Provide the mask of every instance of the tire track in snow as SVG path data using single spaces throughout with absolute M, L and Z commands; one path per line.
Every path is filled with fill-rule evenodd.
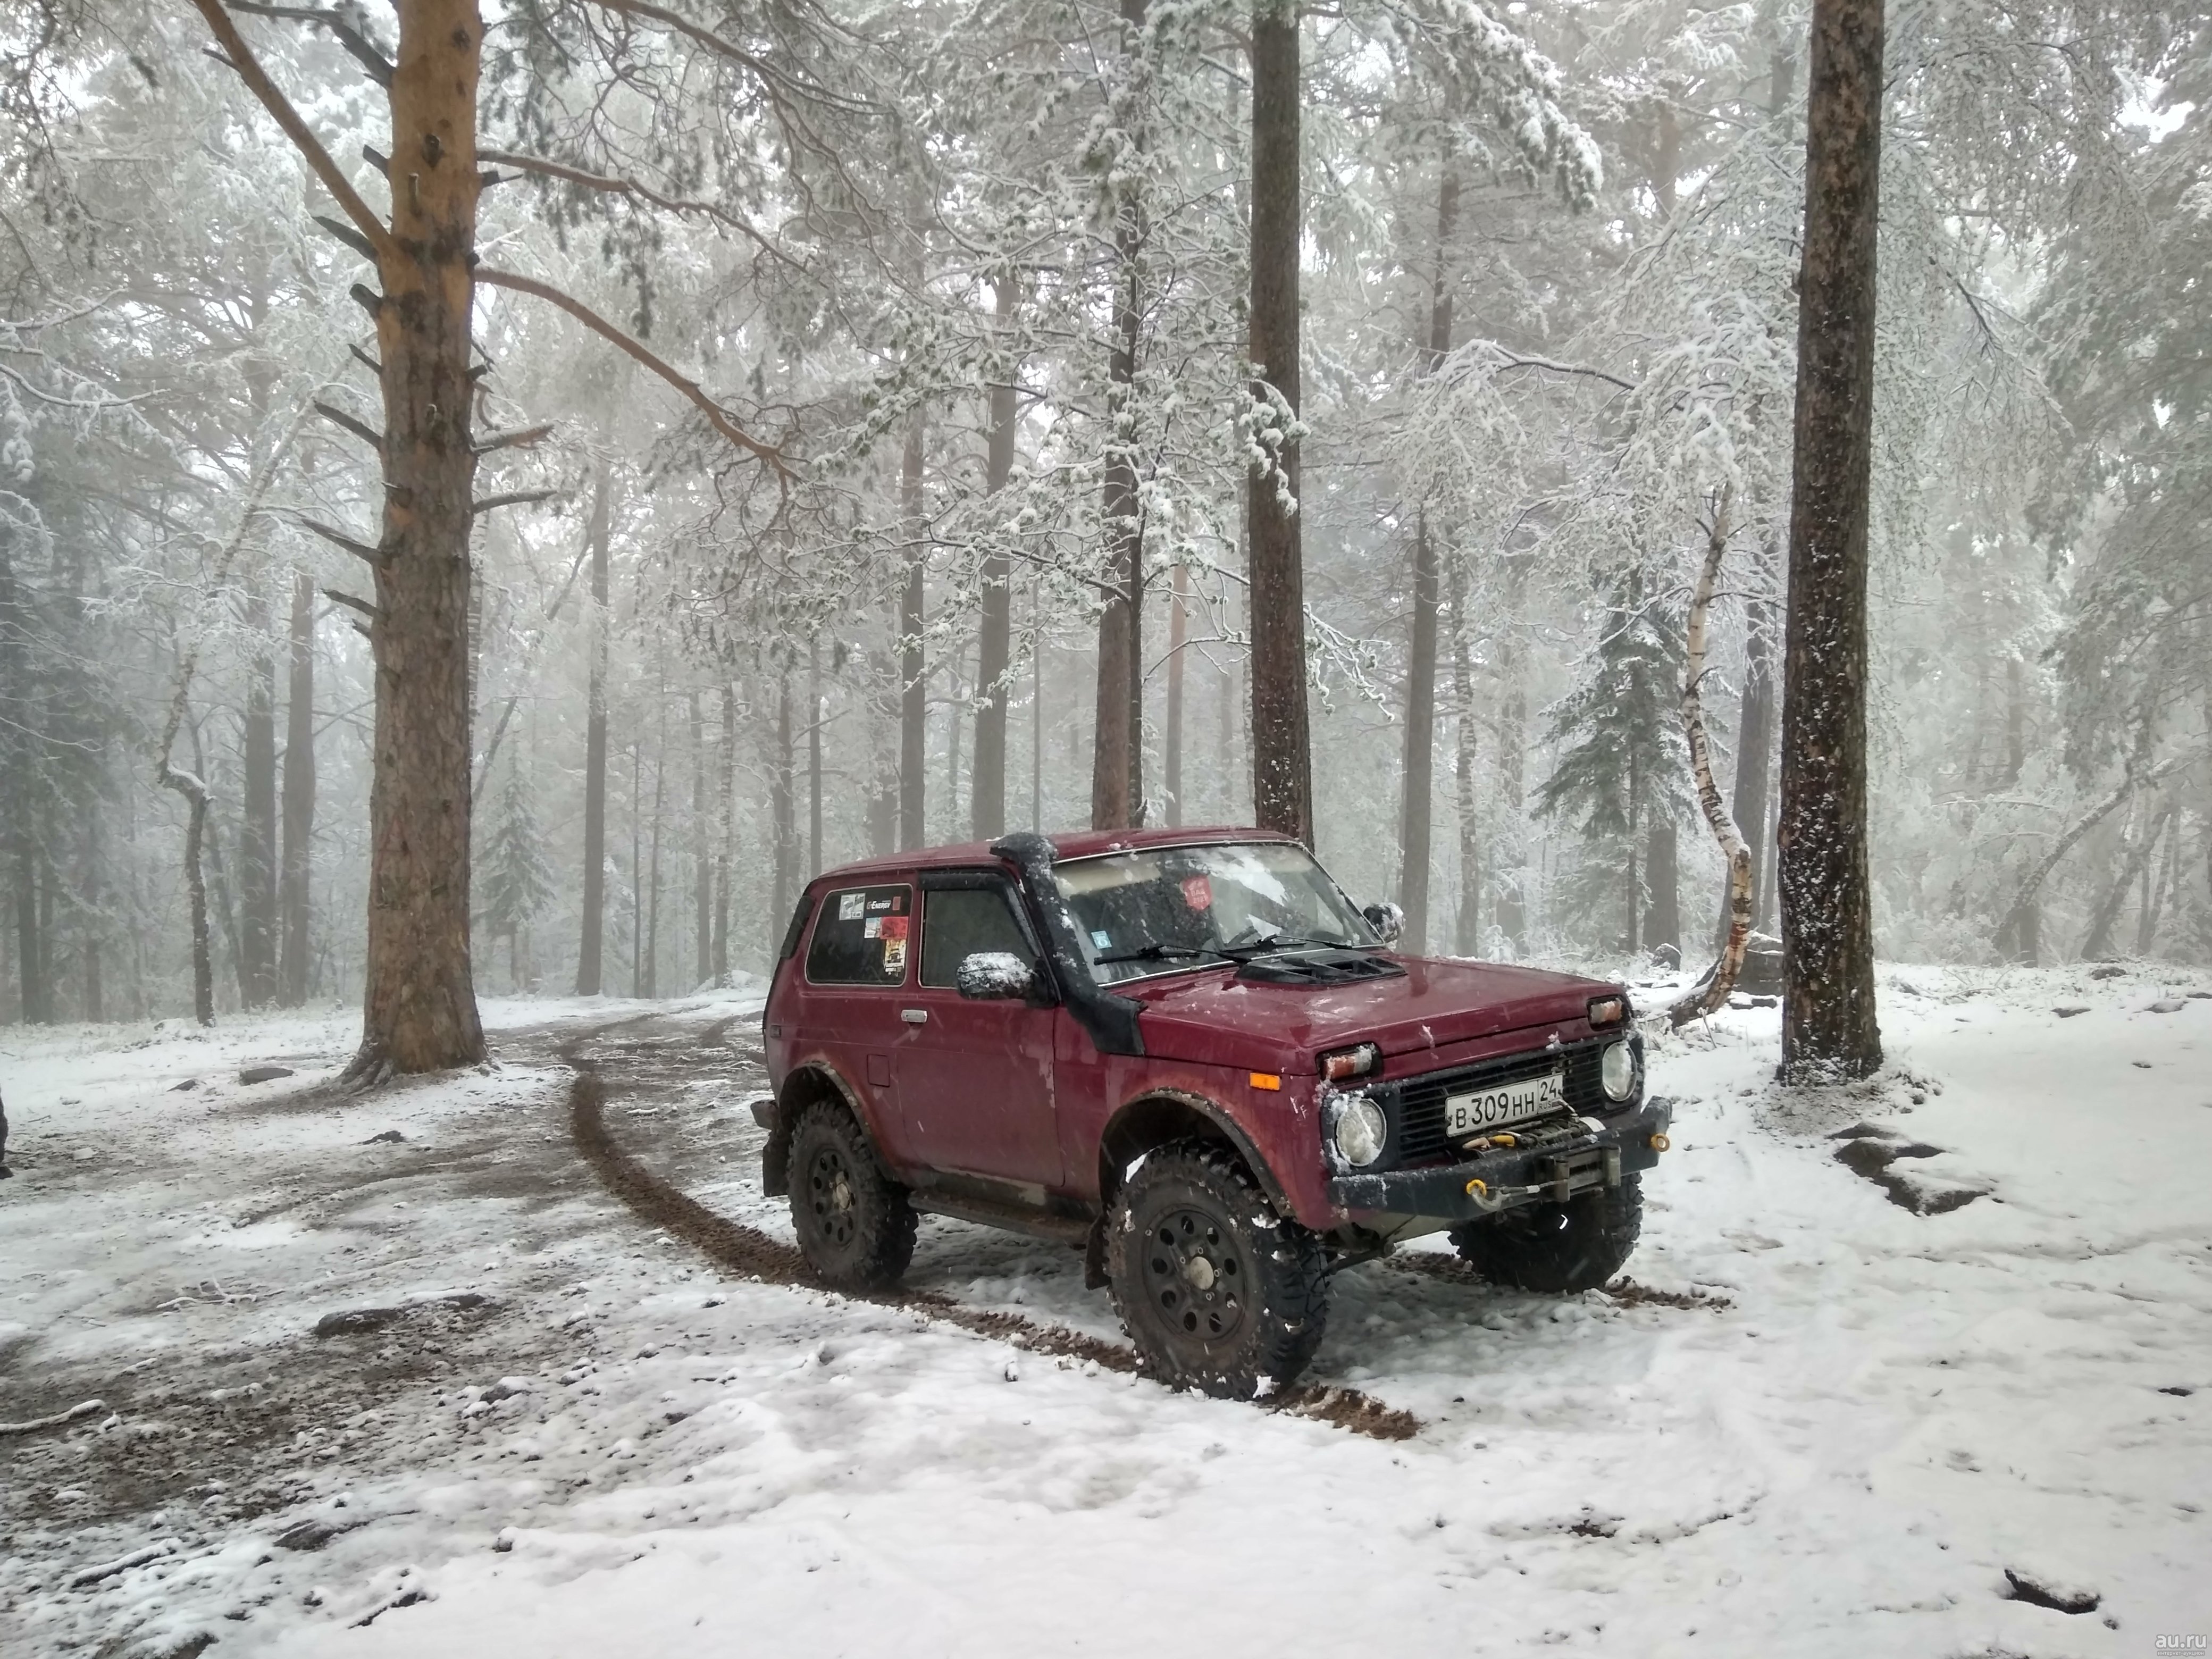
M 796 1248 L 720 1215 L 650 1171 L 616 1141 L 604 1119 L 610 1088 L 599 1060 L 583 1052 L 590 1043 L 619 1027 L 638 1024 L 653 1016 L 641 1016 L 595 1028 L 559 1046 L 559 1055 L 576 1073 L 569 1092 L 569 1131 L 578 1151 L 605 1187 L 639 1218 L 680 1239 L 733 1273 L 771 1283 L 819 1291 L 826 1290 Z M 973 1308 L 935 1291 L 899 1291 L 870 1296 L 845 1293 L 851 1299 L 902 1310 L 1033 1352 L 1083 1361 L 1120 1374 L 1140 1374 L 1140 1360 L 1133 1348 L 1011 1313 Z M 1422 1426 L 1419 1418 L 1356 1390 L 1304 1384 L 1255 1403 L 1263 1410 L 1314 1419 L 1372 1438 L 1398 1442 L 1413 1437 Z M 705 1026 L 691 1046 L 694 1051 L 719 1049 L 734 1016 Z

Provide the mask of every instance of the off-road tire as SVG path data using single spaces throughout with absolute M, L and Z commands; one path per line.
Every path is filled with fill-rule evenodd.
M 1578 1194 L 1565 1205 L 1549 1202 L 1524 1206 L 1498 1218 L 1464 1224 L 1449 1235 L 1462 1259 L 1492 1283 L 1537 1292 L 1576 1293 L 1603 1286 L 1620 1271 L 1635 1249 L 1640 1230 L 1642 1210 L 1639 1176 L 1628 1173 L 1617 1188 L 1600 1188 Z
M 793 1128 L 789 1157 L 789 1195 L 793 1227 L 801 1253 L 822 1280 L 833 1288 L 860 1292 L 880 1289 L 897 1282 L 911 1262 L 918 1223 L 904 1188 L 888 1178 L 865 1132 L 848 1109 L 840 1103 L 817 1101 L 804 1108 Z
M 1304 1370 L 1321 1342 L 1326 1317 L 1328 1271 L 1320 1237 L 1278 1212 L 1236 1153 L 1220 1144 L 1193 1139 L 1174 1143 L 1151 1152 L 1118 1192 L 1107 1218 L 1107 1273 L 1115 1310 L 1133 1340 L 1146 1373 L 1171 1386 L 1192 1388 L 1217 1397 L 1249 1399 L 1289 1386 Z

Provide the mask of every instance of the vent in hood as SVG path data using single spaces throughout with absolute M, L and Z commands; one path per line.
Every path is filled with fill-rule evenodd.
M 1320 988 L 1404 975 L 1406 969 L 1383 957 L 1343 949 L 1255 959 L 1243 963 L 1236 976 L 1238 980 L 1262 983 Z

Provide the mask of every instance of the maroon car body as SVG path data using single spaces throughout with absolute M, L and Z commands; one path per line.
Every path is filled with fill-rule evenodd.
M 1641 1102 L 1641 1057 L 1620 986 L 1526 968 L 1368 952 L 1396 970 L 1342 981 L 1255 979 L 1233 962 L 1193 963 L 1107 988 L 1119 1025 L 1083 1006 L 1099 998 L 1081 963 L 1055 946 L 1052 895 L 1036 891 L 1045 868 L 1133 850 L 1291 842 L 1246 828 L 1080 833 L 935 848 L 849 864 L 811 882 L 785 939 L 763 1023 L 773 1097 L 755 1109 L 770 1136 L 763 1164 L 767 1191 L 787 1191 L 789 1138 L 799 1111 L 814 1099 L 843 1101 L 915 1207 L 1097 1245 L 1099 1219 L 1127 1170 L 1154 1144 L 1197 1135 L 1231 1145 L 1279 1212 L 1342 1250 L 1373 1253 L 1399 1238 L 1483 1218 L 1516 1203 L 1581 1191 L 1656 1163 L 1669 1115 L 1665 1102 Z M 987 1000 L 964 994 L 943 963 L 927 963 L 933 915 L 961 907 L 934 896 L 988 886 L 1012 895 L 1039 975 L 1032 995 Z M 1571 1133 L 1532 1146 L 1508 1133 L 1472 1155 L 1443 1144 L 1439 1083 L 1501 1074 L 1528 1060 L 1565 1069 Z M 1370 1168 L 1354 1170 L 1325 1146 L 1327 1112 L 1339 1091 L 1320 1074 L 1322 1055 L 1371 1042 L 1380 1061 L 1358 1085 L 1389 1121 L 1389 1143 Z M 809 975 L 820 930 L 858 920 L 873 940 L 880 983 L 822 983 Z M 1599 1050 L 1624 1041 L 1636 1048 L 1636 1096 L 1625 1104 L 1595 1092 Z

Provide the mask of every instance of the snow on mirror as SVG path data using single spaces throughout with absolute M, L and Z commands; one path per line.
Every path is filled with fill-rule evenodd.
M 960 995 L 975 1000 L 1000 1000 L 1025 998 L 1036 983 L 1031 966 L 1010 952 L 988 951 L 970 954 L 962 960 L 956 977 Z

